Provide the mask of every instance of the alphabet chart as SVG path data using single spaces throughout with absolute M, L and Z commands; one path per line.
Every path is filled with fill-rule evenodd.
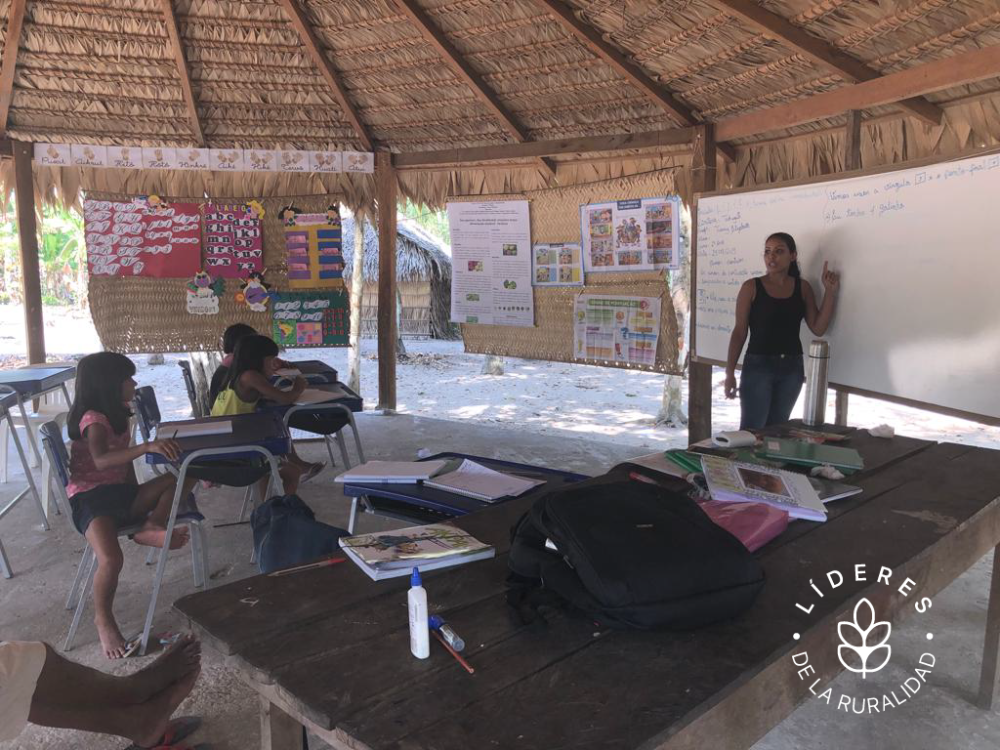
M 279 345 L 289 347 L 321 347 L 348 346 L 350 319 L 349 296 L 344 292 L 286 292 L 273 295 L 273 338 Z
M 205 268 L 213 277 L 234 278 L 246 278 L 250 272 L 263 272 L 262 258 L 263 250 L 261 222 L 258 213 L 253 207 L 243 204 L 208 204 L 205 208 Z
M 140 276 L 170 278 L 189 278 L 201 269 L 201 219 L 199 205 L 195 203 L 168 203 L 155 196 L 142 196 L 127 202 L 115 201 L 84 200 L 85 236 L 90 274 L 96 276 Z

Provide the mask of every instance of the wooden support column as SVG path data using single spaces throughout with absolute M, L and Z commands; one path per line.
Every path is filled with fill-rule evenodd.
M 850 110 L 847 114 L 845 132 L 844 171 L 860 170 L 862 166 L 861 157 L 861 139 L 862 113 L 858 110 Z
M 378 206 L 379 271 L 377 320 L 378 324 L 378 409 L 386 411 L 396 410 L 396 341 L 397 337 L 396 300 L 396 245 L 397 183 L 390 152 L 376 152 L 376 195 Z
M 692 360 L 689 364 L 688 374 L 689 418 L 688 427 L 690 443 L 705 439 L 712 434 L 712 379 L 713 369 L 710 364 L 696 362 Z M 715 191 L 717 184 L 717 151 L 714 126 L 710 123 L 696 126 L 693 143 L 694 149 L 692 165 L 693 194 Z M 691 291 L 691 340 L 695 341 L 696 331 L 697 230 L 697 206 L 692 208 L 692 234 L 690 263 L 691 273 L 690 287 Z
M 13 147 L 14 157 L 15 185 L 22 283 L 22 293 L 24 308 L 28 363 L 32 364 L 45 362 L 46 358 L 39 263 L 39 252 L 32 166 L 33 147 L 31 143 L 15 142 Z
M 354 218 L 353 254 L 350 299 L 350 325 L 348 375 L 347 386 L 360 395 L 361 391 L 360 371 L 361 367 L 361 326 L 363 310 L 364 270 L 365 256 L 364 234 L 365 220 L 356 212 Z

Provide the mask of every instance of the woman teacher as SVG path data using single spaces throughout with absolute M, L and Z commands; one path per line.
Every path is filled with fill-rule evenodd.
M 804 379 L 803 353 L 800 340 L 800 329 L 803 318 L 815 336 L 824 336 L 833 317 L 836 293 L 839 287 L 839 274 L 829 270 L 825 261 L 822 274 L 824 293 L 823 301 L 818 307 L 811 285 L 800 277 L 795 240 L 790 234 L 779 232 L 768 236 L 764 249 L 766 275 L 743 282 L 736 303 L 736 321 L 729 344 L 725 383 L 725 398 L 734 399 L 737 392 L 735 369 L 749 331 L 750 339 L 743 365 L 739 388 L 741 407 L 741 429 L 752 429 L 787 421 L 799 395 Z

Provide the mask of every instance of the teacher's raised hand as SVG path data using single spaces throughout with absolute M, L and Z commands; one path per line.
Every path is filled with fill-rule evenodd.
M 822 275 L 822 283 L 826 291 L 835 292 L 839 289 L 840 275 L 833 271 L 829 270 L 828 265 L 828 261 L 825 260 Z

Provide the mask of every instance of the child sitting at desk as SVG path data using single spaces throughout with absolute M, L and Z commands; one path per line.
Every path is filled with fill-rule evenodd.
M 135 396 L 135 365 L 125 356 L 110 352 L 100 352 L 83 357 L 78 364 L 75 397 L 67 419 L 68 435 L 72 439 L 68 491 L 74 525 L 87 539 L 95 554 L 98 565 L 93 584 L 95 622 L 106 658 L 117 659 L 131 655 L 139 643 L 139 638 L 126 643 L 113 615 L 113 600 L 124 559 L 117 534 L 120 527 L 141 523 L 141 528 L 131 537 L 137 544 L 158 547 L 163 545 L 176 486 L 176 477 L 167 473 L 141 485 L 137 481 L 132 462 L 147 453 L 159 453 L 173 461 L 179 458 L 181 450 L 174 440 L 158 440 L 130 447 L 129 403 Z M 187 528 L 173 530 L 170 541 L 170 549 L 180 548 L 188 542 Z M 185 483 L 184 496 L 188 494 L 196 479 Z
M 293 405 L 306 386 L 306 381 L 301 377 L 296 378 L 291 389 L 286 392 L 271 385 L 270 378 L 277 366 L 278 346 L 271 338 L 259 335 L 241 337 L 236 346 L 233 361 L 212 408 L 212 417 L 253 413 L 260 399 L 265 398 L 279 405 Z M 299 457 L 293 447 L 279 471 L 284 483 L 286 495 L 294 493 L 300 481 L 307 481 L 317 475 L 325 466 L 325 462 L 309 463 Z

